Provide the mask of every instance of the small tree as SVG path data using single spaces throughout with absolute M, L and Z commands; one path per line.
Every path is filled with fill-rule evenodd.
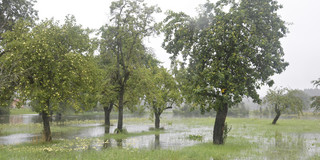
M 285 89 L 279 89 L 269 90 L 267 94 L 264 98 L 264 103 L 265 103 L 270 106 L 273 107 L 276 113 L 276 116 L 273 121 L 272 124 L 276 124 L 281 114 L 284 110 L 286 110 L 290 109 L 291 111 L 299 114 L 300 112 L 302 115 L 302 110 L 305 105 L 302 99 L 298 96 L 297 95 L 298 92 L 302 92 L 298 90 L 290 90 L 283 88 Z
M 152 16 L 155 13 L 160 12 L 159 8 L 155 6 L 148 6 L 141 0 L 119 0 L 111 3 L 110 12 L 111 16 L 110 23 L 104 26 L 100 29 L 101 33 L 101 43 L 100 48 L 101 54 L 105 54 L 112 59 L 112 74 L 115 78 L 113 84 L 115 86 L 117 99 L 116 103 L 118 108 L 118 119 L 117 132 L 122 132 L 123 128 L 123 111 L 125 103 L 125 97 L 130 82 L 133 86 L 137 81 L 129 81 L 135 75 L 139 75 L 135 71 L 142 66 L 142 59 L 146 53 L 146 48 L 143 43 L 143 39 L 157 32 L 159 28 Z M 129 87 L 133 90 L 136 90 L 132 87 Z
M 180 93 L 177 86 L 176 82 L 174 78 L 165 68 L 161 67 L 162 68 L 155 67 L 150 70 L 152 71 L 151 72 L 150 79 L 148 79 L 148 86 L 149 86 L 146 92 L 146 96 L 145 98 L 147 105 L 150 109 L 155 118 L 155 129 L 159 129 L 160 127 L 160 117 L 164 110 L 169 109 L 175 104 L 179 104 L 180 102 Z
M 52 137 L 49 123 L 50 113 L 58 109 L 60 102 L 65 102 L 73 106 L 76 110 L 80 110 L 84 107 L 90 107 L 84 104 L 87 97 L 93 94 L 94 88 L 94 77 L 96 76 L 94 70 L 95 66 L 92 62 L 90 56 L 93 52 L 89 35 L 90 31 L 82 29 L 82 27 L 76 24 L 74 17 L 67 17 L 64 24 L 60 25 L 52 20 L 43 21 L 34 27 L 30 26 L 29 22 L 21 21 L 16 24 L 12 30 L 3 34 L 3 44 L 6 54 L 0 59 L 8 68 L 12 67 L 14 75 L 25 73 L 19 79 L 15 89 L 16 94 L 22 102 L 29 100 L 33 101 L 37 112 L 41 113 L 43 121 L 45 141 L 51 141 Z

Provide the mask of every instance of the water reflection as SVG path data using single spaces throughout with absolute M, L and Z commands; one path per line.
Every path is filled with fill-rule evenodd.
M 7 124 L 11 121 L 9 120 L 10 118 L 9 117 L 11 116 L 0 116 L 0 124 Z
M 317 152 L 309 152 L 311 151 L 307 148 L 311 147 L 305 142 L 309 141 L 309 137 L 305 137 L 307 136 L 303 134 L 292 134 L 275 131 L 273 136 L 269 137 L 269 138 L 262 141 L 260 140 L 259 151 L 263 152 L 266 159 L 304 159 L 309 156 L 313 156 L 312 155 Z
M 160 143 L 160 134 L 155 134 L 154 147 L 154 149 L 160 149 L 161 148 Z
M 117 147 L 119 148 L 123 148 L 123 139 L 115 139 L 116 141 Z

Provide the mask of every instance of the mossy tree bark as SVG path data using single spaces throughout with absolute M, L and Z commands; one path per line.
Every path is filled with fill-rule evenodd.
M 44 129 L 43 131 L 44 139 L 46 142 L 50 142 L 52 139 L 50 127 L 50 118 L 49 114 L 45 111 L 42 111 L 42 116 Z
M 108 134 L 110 133 L 110 125 L 111 127 L 110 118 L 110 114 L 113 108 L 113 103 L 111 102 L 108 107 L 104 107 L 105 119 L 105 133 Z
M 125 94 L 124 86 L 119 93 L 119 98 L 118 113 L 118 120 L 117 131 L 115 132 L 120 133 L 123 131 L 123 111 L 124 101 L 123 103 L 124 99 L 124 92 Z
M 273 121 L 273 122 L 271 123 L 275 125 L 281 114 L 280 108 L 279 110 L 277 107 L 275 108 L 276 116 Z
M 218 109 L 216 116 L 214 127 L 213 136 L 213 143 L 216 144 L 224 144 L 224 139 L 225 121 L 227 116 L 228 108 L 228 104 L 223 104 L 222 108 Z
M 159 129 L 160 127 L 160 116 L 159 112 L 156 112 L 154 113 L 155 117 L 155 129 Z

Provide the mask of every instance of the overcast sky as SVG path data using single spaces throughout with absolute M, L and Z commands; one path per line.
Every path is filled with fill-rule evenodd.
M 273 76 L 275 83 L 274 87 L 287 87 L 293 89 L 298 89 L 313 88 L 311 81 L 320 78 L 320 23 L 320 0 L 279 0 L 279 3 L 283 5 L 284 7 L 279 13 L 285 21 L 292 23 L 289 27 L 290 32 L 286 37 L 282 39 L 282 43 L 285 53 L 285 60 L 290 63 L 289 67 L 282 74 Z M 109 8 L 111 0 L 38 0 L 38 1 L 35 7 L 39 12 L 40 19 L 51 18 L 62 21 L 67 14 L 75 15 L 77 22 L 85 27 L 94 28 L 98 28 L 107 23 Z M 197 12 L 196 9 L 198 5 L 206 2 L 206 0 L 146 0 L 144 1 L 150 4 L 157 4 L 162 10 L 164 12 L 169 9 L 177 12 L 182 11 L 190 15 L 195 16 Z M 165 67 L 170 67 L 169 55 L 161 47 L 162 37 L 156 38 L 148 38 L 148 46 L 153 47 L 158 59 L 162 61 Z M 262 96 L 266 94 L 268 87 L 264 86 L 259 92 Z M 165 15 L 158 15 L 157 19 L 161 20 Z

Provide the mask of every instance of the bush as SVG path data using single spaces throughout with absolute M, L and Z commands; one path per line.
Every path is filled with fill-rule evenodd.
M 203 115 L 200 110 L 201 109 L 195 108 L 193 108 L 190 104 L 186 104 L 184 105 L 178 109 L 174 109 L 173 111 L 174 115 L 190 117 L 201 117 L 205 116 L 206 117 L 211 116 L 215 116 L 216 114 L 216 113 L 213 109 L 209 112 L 205 112 Z M 240 105 L 233 106 L 229 109 L 228 114 L 228 116 L 245 117 L 249 116 L 249 109 L 247 109 L 243 103 L 238 104 Z
M 233 106 L 233 107 L 229 109 L 228 114 L 230 116 L 241 117 L 245 117 L 249 116 L 249 109 L 246 108 L 243 103 L 238 104 L 240 105 Z
M 211 112 L 206 112 L 202 114 L 200 110 L 200 109 L 192 107 L 192 105 L 188 104 L 184 104 L 183 106 L 177 109 L 173 109 L 173 112 L 175 116 L 180 116 L 193 117 L 214 116 L 216 115 L 214 114 L 216 114 L 214 110 L 209 111 Z

